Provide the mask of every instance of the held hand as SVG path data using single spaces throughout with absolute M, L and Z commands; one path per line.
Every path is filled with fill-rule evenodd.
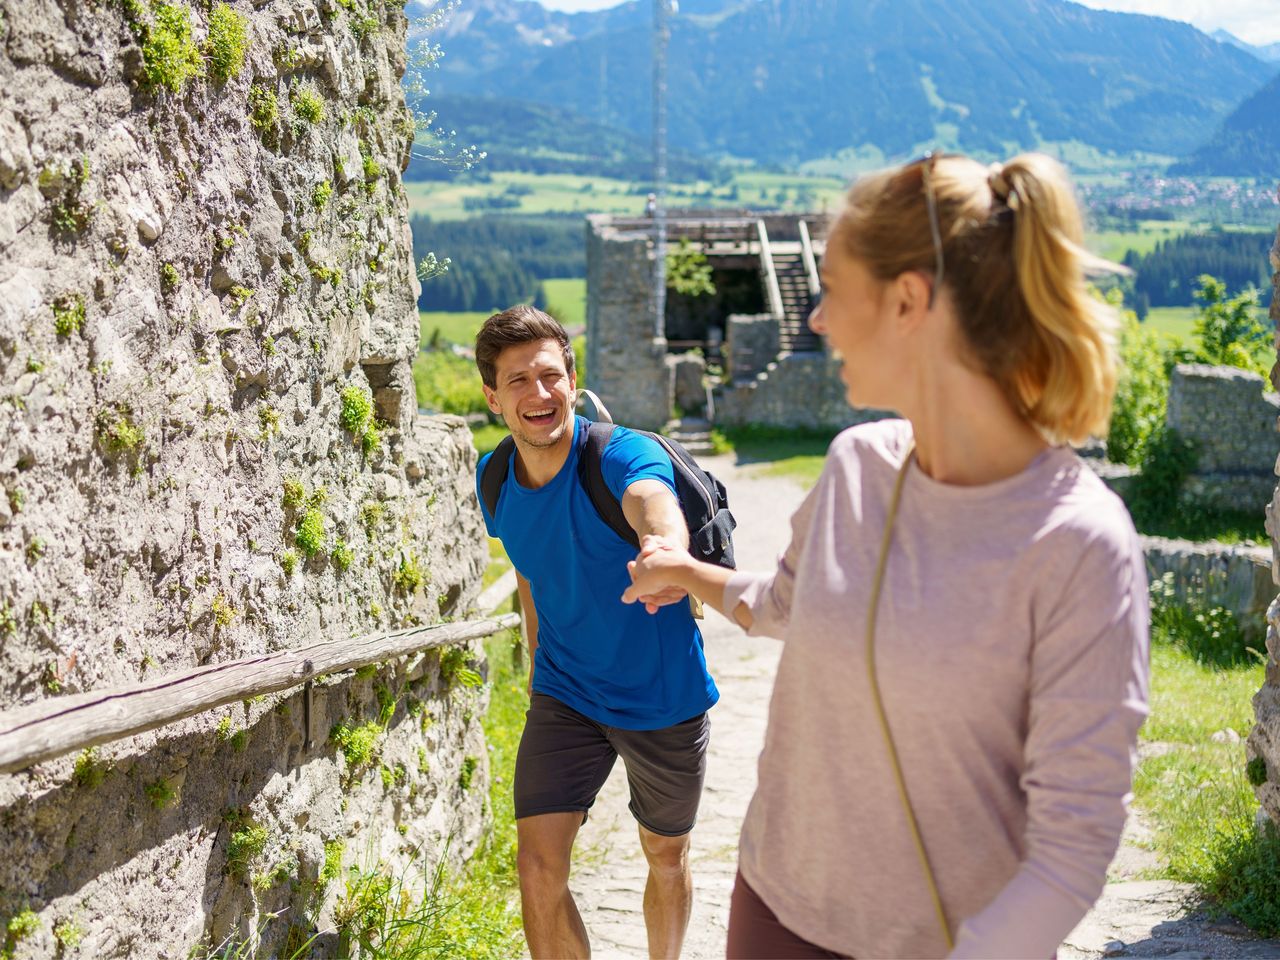
M 632 585 L 621 595 L 624 603 L 643 602 L 649 614 L 655 613 L 659 606 L 677 602 L 687 596 L 687 592 L 676 583 L 680 570 L 691 558 L 687 551 L 659 536 L 645 536 L 642 541 L 640 554 L 635 561 L 628 563 L 628 571 L 632 579 Z

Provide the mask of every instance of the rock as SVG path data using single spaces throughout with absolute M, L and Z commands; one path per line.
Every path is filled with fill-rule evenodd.
M 1127 949 L 1127 945 L 1123 941 L 1117 940 L 1113 940 L 1106 943 L 1102 949 L 1102 956 L 1106 957 L 1123 956 Z
M 136 228 L 139 238 L 146 243 L 151 243 L 158 239 L 163 231 L 163 225 L 158 215 L 150 211 L 145 211 L 133 206 L 129 212 L 131 217 L 135 220 Z
M 1234 729 L 1229 728 L 1225 728 L 1212 734 L 1210 740 L 1215 743 L 1229 743 L 1231 744 L 1240 743 L 1242 738 Z

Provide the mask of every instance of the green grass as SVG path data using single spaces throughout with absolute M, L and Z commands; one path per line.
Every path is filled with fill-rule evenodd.
M 419 311 L 419 319 L 422 347 L 427 347 L 437 335 L 441 340 L 461 345 L 472 346 L 479 328 L 494 311 L 452 312 Z
M 780 476 L 794 480 L 807 488 L 813 486 L 821 472 L 829 445 L 835 432 L 794 430 L 755 426 L 748 426 L 713 432 L 713 438 L 719 452 L 734 452 L 739 464 L 762 464 L 761 472 L 769 476 Z
M 1146 535 L 1183 539 L 1199 542 L 1213 540 L 1232 545 L 1268 545 L 1270 541 L 1261 512 L 1235 512 L 1227 511 L 1211 512 L 1178 506 L 1168 516 L 1160 517 L 1143 516 L 1137 525 L 1139 532 Z
M 1134 231 L 1111 230 L 1087 233 L 1086 246 L 1093 252 L 1107 259 L 1119 262 L 1130 249 L 1140 254 L 1150 253 L 1159 242 L 1191 231 L 1195 227 L 1191 222 L 1180 220 L 1139 220 L 1139 228 Z
M 493 450 L 509 432 L 504 424 L 487 424 L 473 428 L 472 433 L 474 443 L 479 454 L 483 455 Z
M 1144 741 L 1165 744 L 1164 752 L 1151 754 L 1141 764 L 1135 778 L 1135 803 L 1147 816 L 1154 830 L 1154 848 L 1164 862 L 1159 877 L 1193 883 L 1213 914 L 1229 913 L 1267 937 L 1280 934 L 1280 836 L 1273 830 L 1259 835 L 1253 826 L 1258 803 L 1246 776 L 1244 748 L 1240 743 L 1214 743 L 1211 735 L 1227 728 L 1244 737 L 1255 723 L 1250 698 L 1264 683 L 1265 667 L 1255 662 L 1223 669 L 1196 661 L 1187 638 L 1170 634 L 1160 623 L 1190 621 L 1168 615 L 1156 618 L 1151 653 L 1151 714 L 1140 735 Z
M 488 410 L 482 388 L 481 379 L 473 361 L 446 350 L 422 351 L 415 359 L 412 367 L 418 406 L 430 411 L 464 415 Z
M 559 278 L 543 280 L 543 284 L 549 311 L 567 328 L 584 327 L 586 320 L 586 282 L 584 278 Z
M 1181 307 L 1152 307 L 1143 322 L 1144 326 L 1160 333 L 1168 339 L 1177 338 L 1187 342 L 1191 338 L 1193 323 L 1200 313 L 1195 306 L 1185 306 Z

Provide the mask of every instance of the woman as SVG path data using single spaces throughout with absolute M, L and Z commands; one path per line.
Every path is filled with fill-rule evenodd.
M 931 156 L 855 183 L 829 237 L 823 268 L 824 299 L 810 323 L 840 353 L 850 404 L 898 410 L 903 417 L 846 429 L 832 443 L 821 478 L 793 518 L 792 542 L 772 574 L 737 573 L 697 562 L 668 543 L 647 538 L 624 600 L 642 599 L 668 586 L 686 588 L 754 633 L 784 638 L 757 787 L 744 823 L 729 931 L 729 957 L 1049 957 L 1098 896 L 1123 828 L 1139 727 L 1147 711 L 1147 582 L 1140 547 L 1124 507 L 1065 444 L 1106 430 L 1115 379 L 1110 310 L 1089 294 L 1083 273 L 1108 266 L 1083 251 L 1080 216 L 1063 170 L 1046 156 L 1025 155 L 989 169 L 963 156 Z

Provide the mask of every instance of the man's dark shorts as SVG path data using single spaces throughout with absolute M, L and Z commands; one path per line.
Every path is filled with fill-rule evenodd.
M 517 757 L 514 781 L 515 814 L 517 819 L 554 812 L 583 812 L 583 822 L 619 755 L 624 759 L 630 790 L 630 810 L 640 825 L 655 834 L 674 837 L 689 833 L 694 825 L 705 776 L 710 721 L 706 713 L 666 728 L 647 731 L 626 730 L 597 723 L 549 695 L 533 693 Z

